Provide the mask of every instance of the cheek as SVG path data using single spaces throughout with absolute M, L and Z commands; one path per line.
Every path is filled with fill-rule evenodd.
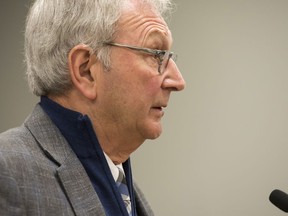
M 147 81 L 142 83 L 143 85 L 143 93 L 148 97 L 152 99 L 154 99 L 160 90 L 161 88 L 161 82 L 160 77 L 153 75 L 153 77 L 149 77 L 151 78 L 147 79 Z
M 141 78 L 143 79 L 135 79 L 131 82 L 127 82 L 123 85 L 122 85 L 121 89 L 117 89 L 122 98 L 122 105 L 128 109 L 131 113 L 130 114 L 135 117 L 141 115 L 139 116 L 147 115 L 147 113 L 149 113 L 152 106 L 155 105 L 155 101 L 157 101 L 157 99 L 159 92 L 159 83 L 160 82 L 155 79 L 145 79 Z
M 134 65 L 132 65 L 125 76 L 124 76 L 120 78 L 119 76 L 119 82 L 123 82 L 121 84 L 123 88 L 127 94 L 127 96 L 131 96 L 134 95 L 133 100 L 147 100 L 148 98 L 153 99 L 159 91 L 161 88 L 161 78 L 156 75 L 156 77 L 154 71 L 149 71 L 146 66 L 142 67 L 139 65 L 134 66 L 136 67 L 131 67 Z
M 141 103 L 141 101 L 144 103 L 149 103 L 148 99 L 149 100 L 153 101 L 157 93 L 161 89 L 161 85 L 162 79 L 159 75 L 157 69 L 153 66 L 153 67 L 145 62 L 145 60 L 139 56 L 137 56 L 127 53 L 127 55 L 122 55 L 114 56 L 114 63 L 110 72 L 112 77 L 110 78 L 114 81 L 109 86 L 113 85 L 115 89 L 124 97 L 123 99 L 129 103 L 128 101 L 132 100 L 132 103 Z

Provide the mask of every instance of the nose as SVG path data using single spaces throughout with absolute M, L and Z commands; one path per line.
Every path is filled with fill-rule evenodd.
M 175 62 L 174 62 L 171 58 L 164 73 L 164 77 L 165 76 L 162 84 L 162 88 L 167 89 L 169 89 L 173 91 L 180 91 L 184 89 L 186 84 L 184 79 Z

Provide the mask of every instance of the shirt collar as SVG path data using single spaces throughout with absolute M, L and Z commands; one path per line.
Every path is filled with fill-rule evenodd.
M 110 169 L 113 177 L 115 181 L 116 182 L 118 178 L 119 174 L 119 170 L 120 168 L 123 172 L 124 174 L 123 167 L 122 163 L 120 164 L 115 165 L 108 155 L 103 151 L 104 154 Z

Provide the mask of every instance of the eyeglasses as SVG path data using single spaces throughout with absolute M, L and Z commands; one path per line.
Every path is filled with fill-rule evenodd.
M 111 42 L 105 42 L 104 45 L 114 46 L 118 47 L 127 48 L 133 50 L 134 50 L 147 54 L 151 55 L 156 59 L 158 60 L 158 70 L 159 74 L 163 74 L 169 62 L 170 58 L 174 61 L 178 60 L 177 59 L 177 55 L 174 53 L 167 50 L 162 50 L 152 49 L 134 46 L 127 45 Z

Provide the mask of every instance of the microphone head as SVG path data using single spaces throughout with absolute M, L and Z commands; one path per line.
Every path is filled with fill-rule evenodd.
M 288 194 L 287 194 L 284 192 L 280 190 L 276 189 L 272 191 L 269 197 L 269 199 L 271 202 L 272 203 L 277 207 L 283 211 L 288 213 Z

